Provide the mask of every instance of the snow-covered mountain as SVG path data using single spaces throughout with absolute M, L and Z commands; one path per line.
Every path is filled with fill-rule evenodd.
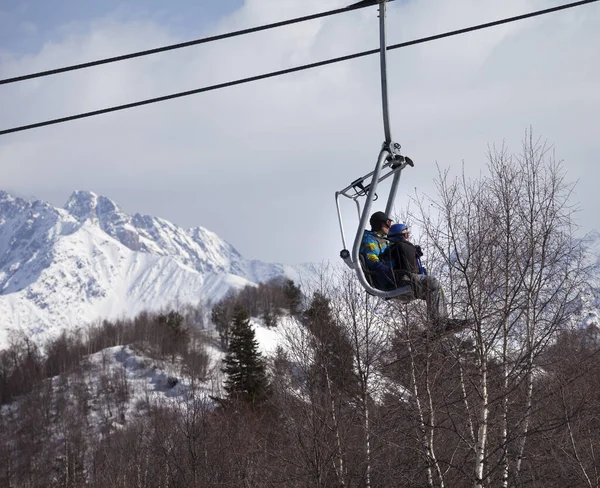
M 142 310 L 156 310 L 174 303 L 194 303 L 218 300 L 232 287 L 238 288 L 282 275 L 298 281 L 301 274 L 311 272 L 311 265 L 296 267 L 244 259 L 231 245 L 209 230 L 199 227 L 184 229 L 162 219 L 141 214 L 127 215 L 110 199 L 89 192 L 75 191 L 62 210 L 42 201 L 27 201 L 0 190 L 0 347 L 6 343 L 10 330 L 20 330 L 37 341 L 54 334 L 64 327 L 77 327 L 101 318 L 130 316 Z

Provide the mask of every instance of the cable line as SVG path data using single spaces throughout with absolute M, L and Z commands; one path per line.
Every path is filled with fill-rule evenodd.
M 0 135 L 8 134 L 90 117 L 103 114 L 174 99 L 252 82 L 310 69 L 379 53 L 379 48 L 370 50 L 286 69 L 212 85 L 196 89 L 163 96 L 79 114 L 45 121 L 4 130 L 0 130 Z M 386 50 L 392 50 L 463 34 L 554 12 L 596 2 L 600 0 L 580 0 L 580 1 L 499 20 L 439 34 L 388 46 Z
M 296 18 L 255 27 L 185 42 L 113 57 L 54 69 L 10 78 L 0 79 L 0 85 L 8 84 L 87 68 L 145 56 L 169 51 L 207 43 L 257 32 L 294 24 L 343 13 L 360 9 L 377 4 L 377 0 L 364 0 L 346 7 L 340 8 L 306 16 Z

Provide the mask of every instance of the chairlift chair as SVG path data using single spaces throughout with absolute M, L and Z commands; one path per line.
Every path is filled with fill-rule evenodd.
M 355 180 L 345 188 L 335 193 L 336 203 L 343 247 L 340 256 L 349 267 L 354 270 L 360 283 L 369 294 L 386 299 L 396 298 L 402 301 L 409 301 L 414 298 L 412 286 L 408 284 L 403 285 L 393 290 L 384 291 L 374 287 L 368 270 L 359 253 L 364 232 L 371 213 L 372 203 L 378 199 L 376 191 L 379 183 L 393 175 L 391 187 L 386 206 L 385 213 L 389 215 L 393 207 L 402 171 L 407 166 L 414 166 L 413 160 L 400 154 L 401 145 L 392 141 L 389 120 L 387 82 L 385 13 L 387 0 L 379 0 L 380 54 L 382 99 L 384 130 L 385 140 L 379 153 L 375 169 L 364 176 Z M 343 224 L 340 203 L 341 195 L 355 202 L 359 219 L 359 223 L 351 253 L 348 249 Z M 362 198 L 366 199 L 363 205 L 358 201 Z

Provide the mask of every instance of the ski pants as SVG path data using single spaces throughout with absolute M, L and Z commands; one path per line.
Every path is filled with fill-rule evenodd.
M 422 274 L 411 273 L 411 279 L 415 292 L 415 298 L 426 300 L 427 308 L 427 313 L 428 319 L 434 322 L 438 322 L 446 320 L 448 316 L 447 308 L 443 289 L 439 281 L 434 277 Z

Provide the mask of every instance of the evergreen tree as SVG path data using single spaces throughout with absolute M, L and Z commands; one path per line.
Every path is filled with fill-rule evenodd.
M 275 314 L 271 308 L 270 307 L 266 307 L 263 312 L 262 316 L 264 324 L 267 328 L 273 327 L 277 325 L 277 319 Z
M 352 346 L 345 332 L 334 316 L 329 298 L 318 292 L 315 292 L 312 299 L 303 315 L 303 322 L 315 337 L 315 381 L 325 384 L 327 380 L 322 375 L 326 373 L 334 388 L 347 393 L 353 391 L 356 386 L 356 379 L 353 368 L 353 353 Z
M 211 313 L 211 320 L 215 326 L 216 329 L 219 334 L 221 345 L 224 348 L 228 346 L 229 336 L 229 319 L 227 316 L 227 311 L 225 306 L 221 301 L 213 306 Z
M 223 361 L 224 365 L 223 372 L 227 374 L 225 388 L 230 399 L 237 399 L 253 404 L 259 403 L 265 399 L 268 393 L 269 386 L 266 372 L 266 368 L 259 350 L 254 331 L 250 326 L 249 319 L 247 312 L 243 307 L 237 306 L 234 311 L 233 322 L 227 354 Z
M 296 285 L 292 279 L 286 279 L 283 289 L 284 296 L 287 303 L 287 306 L 291 315 L 295 315 L 299 313 L 301 302 L 302 304 L 302 293 L 299 286 Z
M 164 341 L 163 339 L 162 348 L 162 352 L 166 354 L 171 354 L 171 360 L 174 364 L 175 358 L 175 354 L 179 352 L 185 352 L 186 348 L 186 340 L 188 336 L 188 332 L 185 328 L 183 324 L 184 317 L 179 313 L 175 311 L 171 311 L 167 314 L 160 314 L 158 317 L 158 323 L 165 328 L 166 336 Z
M 213 306 L 211 313 L 211 319 L 219 335 L 221 343 L 221 347 L 225 349 L 228 347 L 233 311 L 238 301 L 238 297 L 235 293 L 229 292 L 224 298 Z

